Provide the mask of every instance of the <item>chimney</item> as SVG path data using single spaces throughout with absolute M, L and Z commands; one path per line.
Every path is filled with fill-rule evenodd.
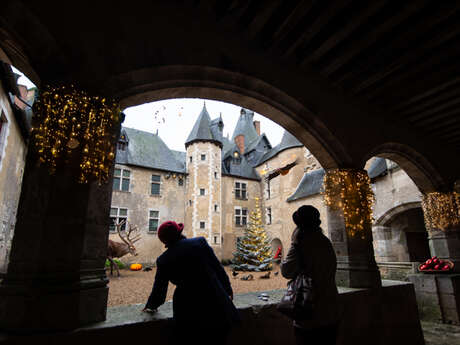
M 259 136 L 260 136 L 260 121 L 256 120 L 257 121 L 253 121 L 254 126 L 256 131 Z
M 244 154 L 245 144 L 245 139 L 243 135 L 239 135 L 235 137 L 235 143 L 238 147 L 241 154 Z

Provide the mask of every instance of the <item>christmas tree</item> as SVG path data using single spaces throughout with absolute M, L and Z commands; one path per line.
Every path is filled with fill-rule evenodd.
M 235 270 L 248 271 L 264 271 L 272 269 L 272 252 L 270 240 L 262 224 L 262 216 L 259 204 L 259 198 L 255 197 L 255 209 L 250 214 L 250 218 L 248 226 L 245 229 L 245 233 L 241 240 L 237 242 L 237 246 L 233 261 L 234 267 Z

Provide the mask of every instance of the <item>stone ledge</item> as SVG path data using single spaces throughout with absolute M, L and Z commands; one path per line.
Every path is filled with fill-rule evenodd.
M 338 345 L 367 345 L 371 343 L 382 345 L 374 334 L 382 334 L 382 339 L 389 340 L 392 345 L 416 345 L 423 344 L 423 337 L 418 317 L 413 285 L 405 282 L 384 281 L 382 289 L 339 288 L 340 302 L 345 310 L 340 327 Z M 127 305 L 108 308 L 106 321 L 90 325 L 68 332 L 44 334 L 35 334 L 19 336 L 0 334 L 0 345 L 39 343 L 75 345 L 85 343 L 99 343 L 122 344 L 131 343 L 148 338 L 155 339 L 155 344 L 168 344 L 168 336 L 171 330 L 172 302 L 167 302 L 159 308 L 158 313 L 148 314 L 141 311 L 144 304 Z M 234 328 L 228 340 L 228 345 L 263 345 L 294 344 L 292 321 L 277 312 L 276 307 L 285 290 L 271 290 L 235 295 L 235 303 L 243 320 L 242 324 Z M 264 301 L 257 297 L 264 292 L 269 295 L 269 301 Z

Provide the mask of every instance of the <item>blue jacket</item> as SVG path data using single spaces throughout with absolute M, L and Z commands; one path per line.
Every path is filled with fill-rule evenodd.
M 176 287 L 173 298 L 173 317 L 177 324 L 184 324 L 197 323 L 201 325 L 210 324 L 225 328 L 230 327 L 232 323 L 239 321 L 238 312 L 230 298 L 233 294 L 229 278 L 205 238 L 199 237 L 188 239 L 182 239 L 170 246 L 156 261 L 157 270 L 152 291 L 146 305 L 147 308 L 155 309 L 165 302 L 169 282 L 173 283 Z

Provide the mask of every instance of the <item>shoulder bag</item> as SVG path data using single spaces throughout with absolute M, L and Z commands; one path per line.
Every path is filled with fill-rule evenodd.
M 287 286 L 287 290 L 285 294 L 277 305 L 277 310 L 283 314 L 294 320 L 307 320 L 313 318 L 314 302 L 314 294 L 312 278 L 305 273 L 301 252 L 297 246 L 297 259 L 299 262 L 299 266 L 300 270 L 296 277 L 288 282 Z

